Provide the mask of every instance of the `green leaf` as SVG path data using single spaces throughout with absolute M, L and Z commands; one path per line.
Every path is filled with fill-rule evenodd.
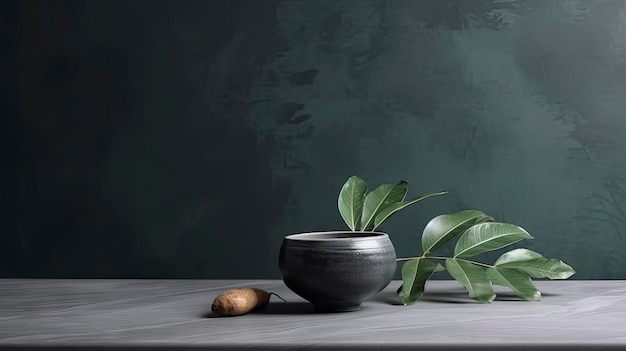
M 452 258 L 448 258 L 446 261 L 446 267 L 451 276 L 467 289 L 469 293 L 469 297 L 485 303 L 492 302 L 496 296 L 491 283 L 487 276 L 484 268 L 464 260 L 460 260 Z
M 398 296 L 401 302 L 405 305 L 411 304 L 417 300 L 423 295 L 426 282 L 440 265 L 434 263 L 427 259 L 421 257 L 419 258 L 410 260 L 405 263 L 402 268 L 402 277 L 403 283 L 401 288 L 398 292 Z
M 537 258 L 543 258 L 544 256 L 537 252 L 528 249 L 522 248 L 518 248 L 520 249 L 515 249 L 507 252 L 501 255 L 496 261 L 494 265 L 499 265 L 507 263 L 514 262 L 526 261 Z
M 449 192 L 435 192 L 423 194 L 411 200 L 397 202 L 390 205 L 381 209 L 375 217 L 373 229 L 374 230 L 378 227 L 388 218 L 396 212 L 408 206 L 427 198 L 435 196 L 447 194 Z
M 573 268 L 559 259 L 551 258 L 546 258 L 534 251 L 522 248 L 513 250 L 505 253 L 498 258 L 494 265 L 499 268 L 515 269 L 523 272 L 535 278 L 566 279 L 576 273 Z
M 352 231 L 358 230 L 358 225 L 360 221 L 363 207 L 365 193 L 367 192 L 368 187 L 365 181 L 361 178 L 357 176 L 351 176 L 344 184 L 340 192 L 338 199 L 338 209 L 344 221 Z
M 493 220 L 494 219 L 481 211 L 471 210 L 456 212 L 456 213 L 440 215 L 432 219 L 426 226 L 422 235 L 422 251 L 426 254 L 435 250 L 444 245 L 458 234 L 462 233 L 475 224 Z
M 384 184 L 375 189 L 371 192 L 367 194 L 364 201 L 361 222 L 361 230 L 370 230 L 373 228 L 375 216 L 383 209 L 395 203 L 404 201 L 408 188 L 408 184 L 406 181 L 402 181 L 397 184 Z
M 434 271 L 435 273 L 443 271 L 447 270 L 446 269 L 444 266 L 439 263 L 437 263 Z
M 525 239 L 533 239 L 533 237 L 521 227 L 507 223 L 488 222 L 475 225 L 468 229 L 462 234 L 456 244 L 454 252 L 454 257 L 468 257 L 481 253 L 498 249 L 512 244 Z
M 487 276 L 495 286 L 496 285 L 504 286 L 508 287 L 520 298 L 527 301 L 537 301 L 541 299 L 541 294 L 537 288 L 534 285 L 530 277 L 526 274 L 517 270 L 498 267 L 491 267 L 486 270 Z

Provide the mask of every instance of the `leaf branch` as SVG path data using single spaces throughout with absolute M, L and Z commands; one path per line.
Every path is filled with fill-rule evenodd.
M 398 262 L 404 261 L 402 273 L 403 284 L 398 291 L 398 296 L 405 305 L 415 302 L 423 295 L 425 284 L 433 273 L 445 270 L 468 291 L 470 298 L 486 303 L 493 301 L 496 296 L 492 285 L 501 285 L 509 288 L 521 299 L 527 301 L 537 301 L 541 299 L 541 294 L 533 284 L 531 278 L 566 279 L 575 273 L 573 268 L 560 260 L 552 258 L 546 258 L 536 252 L 525 249 L 514 249 L 503 254 L 493 265 L 468 259 L 469 257 L 508 246 L 523 240 L 534 238 L 526 230 L 513 224 L 495 222 L 493 218 L 483 212 L 472 210 L 466 210 L 455 213 L 441 215 L 432 219 L 425 228 L 422 237 L 422 245 L 423 255 L 414 257 L 397 258 Z M 452 257 L 434 256 L 429 253 L 449 243 L 454 237 L 458 237 Z M 445 268 L 440 264 L 428 263 L 435 261 L 443 261 Z

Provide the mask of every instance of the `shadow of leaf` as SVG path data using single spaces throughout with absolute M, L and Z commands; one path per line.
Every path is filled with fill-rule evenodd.
M 418 300 L 414 303 L 418 303 L 421 301 L 443 303 L 470 304 L 481 303 L 468 297 L 468 292 L 462 288 L 454 288 L 445 290 L 428 291 Z M 395 292 L 391 291 L 384 291 L 374 297 L 369 301 L 397 306 L 403 306 Z M 496 300 L 513 302 L 517 301 L 522 302 L 528 302 L 518 298 L 513 292 L 497 292 Z M 544 297 L 560 296 L 558 294 L 546 293 L 542 293 L 543 298 Z

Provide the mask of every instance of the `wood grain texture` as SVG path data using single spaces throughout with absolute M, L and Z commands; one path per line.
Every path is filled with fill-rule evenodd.
M 251 349 L 260 350 L 304 349 L 309 350 L 370 350 L 487 349 L 507 346 L 507 350 L 537 348 L 572 349 L 597 347 L 601 349 L 626 347 L 626 284 L 622 281 L 538 281 L 537 285 L 544 295 L 542 302 L 520 302 L 504 290 L 499 290 L 499 299 L 488 305 L 475 303 L 468 299 L 465 291 L 454 281 L 428 281 L 423 299 L 410 306 L 400 306 L 394 292 L 401 282 L 396 281 L 356 312 L 333 314 L 316 314 L 308 303 L 289 291 L 280 280 L 25 280 L 0 279 L 0 349 L 26 349 L 42 347 L 53 349 L 79 348 L 92 349 L 227 350 Z M 287 303 L 273 298 L 265 309 L 239 317 L 216 317 L 209 312 L 212 301 L 221 291 L 244 286 L 256 287 L 277 293 L 286 299 Z

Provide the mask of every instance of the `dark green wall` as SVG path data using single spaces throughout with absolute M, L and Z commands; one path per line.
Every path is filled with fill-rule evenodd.
M 277 253 L 283 236 L 293 232 L 344 228 L 336 209 L 336 195 L 346 177 L 358 173 L 372 185 L 408 179 L 413 194 L 447 189 L 452 194 L 423 202 L 390 219 L 386 227 L 401 256 L 416 254 L 419 233 L 429 218 L 441 213 L 470 208 L 482 209 L 500 220 L 520 224 L 536 237 L 524 246 L 563 259 L 575 267 L 578 279 L 626 278 L 626 157 L 626 1 L 369 0 L 272 0 L 119 1 L 8 1 L 1 4 L 2 105 L 8 107 L 0 125 L 4 165 L 0 180 L 0 275 L 6 277 L 87 277 L 278 278 Z

